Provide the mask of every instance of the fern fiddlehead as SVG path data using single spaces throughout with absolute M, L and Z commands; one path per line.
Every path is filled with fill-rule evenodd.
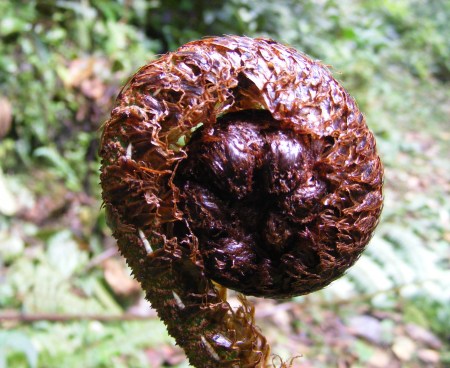
M 171 335 L 185 351 L 192 365 L 199 367 L 266 367 L 270 348 L 254 323 L 253 310 L 243 296 L 241 306 L 236 311 L 227 303 L 223 288 L 227 287 L 248 295 L 282 298 L 305 294 L 322 288 L 343 274 L 357 259 L 367 244 L 378 221 L 382 205 L 382 167 L 376 151 L 375 141 L 354 101 L 322 64 L 272 40 L 227 36 L 191 42 L 141 68 L 121 91 L 110 119 L 104 125 L 100 154 L 102 158 L 101 182 L 108 221 L 121 251 Z

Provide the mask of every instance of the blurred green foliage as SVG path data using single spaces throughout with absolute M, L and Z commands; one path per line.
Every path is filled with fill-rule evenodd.
M 97 152 L 101 125 L 106 119 L 121 85 L 144 63 L 189 41 L 211 35 L 234 34 L 269 37 L 291 45 L 328 65 L 359 103 L 377 137 L 379 150 L 386 168 L 385 208 L 379 229 L 370 247 L 348 275 L 322 292 L 295 299 L 305 307 L 361 298 L 375 310 L 404 312 L 405 321 L 421 325 L 437 333 L 444 341 L 450 339 L 450 292 L 448 286 L 450 263 L 450 163 L 448 159 L 450 140 L 450 1 L 446 0 L 232 0 L 228 1 L 210 0 L 2 0 L 0 4 L 0 99 L 6 99 L 12 106 L 12 126 L 0 141 L 0 309 L 18 309 L 24 312 L 75 313 L 82 311 L 112 315 L 121 314 L 130 302 L 119 298 L 106 282 L 102 268 L 90 266 L 91 260 L 103 253 L 110 237 L 100 206 Z M 34 325 L 7 329 L 0 333 L 0 367 L 60 367 L 146 366 L 145 348 L 172 343 L 158 321 L 106 324 L 82 321 L 65 324 L 41 322 Z M 363 367 L 374 350 L 363 341 L 354 347 Z M 0 135 L 9 112 L 0 105 Z M 442 351 L 441 360 L 448 363 L 450 354 Z M 339 357 L 342 352 L 326 351 Z

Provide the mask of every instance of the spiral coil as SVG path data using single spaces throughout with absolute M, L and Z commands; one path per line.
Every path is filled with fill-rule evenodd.
M 254 323 L 252 307 L 242 298 L 242 305 L 234 311 L 227 302 L 221 286 L 250 295 L 281 298 L 305 294 L 322 288 L 343 274 L 358 258 L 370 239 L 379 219 L 382 206 L 382 166 L 376 151 L 375 141 L 354 101 L 322 64 L 272 40 L 227 36 L 191 42 L 141 68 L 122 90 L 110 118 L 104 125 L 100 154 L 102 158 L 101 181 L 107 217 L 121 251 L 171 334 L 185 350 L 192 365 L 199 367 L 265 367 L 270 349 Z

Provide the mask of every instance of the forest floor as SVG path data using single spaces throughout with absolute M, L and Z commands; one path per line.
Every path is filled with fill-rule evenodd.
M 189 367 L 183 352 L 179 349 L 147 302 L 118 251 L 107 225 L 100 198 L 98 145 L 101 128 L 122 85 L 140 66 L 160 53 L 207 34 L 241 34 L 270 37 L 291 45 L 326 63 L 358 102 L 377 141 L 377 146 L 385 168 L 384 207 L 381 221 L 366 251 L 346 275 L 320 292 L 286 301 L 250 298 L 255 307 L 255 319 L 272 347 L 274 366 L 292 358 L 292 367 L 437 368 L 450 367 L 450 48 L 450 2 L 441 1 L 403 0 L 350 1 L 236 0 L 229 2 L 204 2 L 202 9 L 187 1 L 25 1 L 4 0 L 0 2 L 0 214 L 0 368 L 100 368 Z M 237 298 L 230 292 L 230 303 Z

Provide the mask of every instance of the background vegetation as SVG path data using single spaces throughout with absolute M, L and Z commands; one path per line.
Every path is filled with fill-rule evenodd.
M 188 367 L 184 357 L 143 299 L 139 289 L 116 250 L 101 209 L 97 154 L 99 131 L 123 82 L 140 66 L 188 41 L 208 35 L 235 34 L 270 37 L 291 45 L 332 66 L 333 71 L 359 103 L 377 137 L 379 150 L 385 165 L 385 208 L 380 226 L 366 253 L 348 274 L 323 291 L 282 303 L 254 298 L 258 321 L 273 346 L 273 351 L 284 357 L 303 354 L 293 362 L 295 367 L 450 367 L 450 157 L 450 2 L 446 0 L 232 0 L 224 2 L 217 0 L 76 0 L 2 0 L 0 8 L 0 367 Z

